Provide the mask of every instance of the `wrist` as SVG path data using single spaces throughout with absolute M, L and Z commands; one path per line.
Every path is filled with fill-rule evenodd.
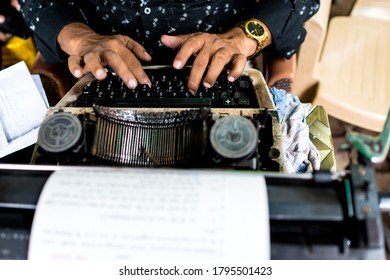
M 271 34 L 267 26 L 260 20 L 253 18 L 248 19 L 248 20 L 240 22 L 237 26 L 241 31 L 247 39 L 243 42 L 247 42 L 251 41 L 255 43 L 256 47 L 253 51 L 252 47 L 250 54 L 246 57 L 250 58 L 256 55 L 266 47 L 272 43 L 272 39 Z M 249 45 L 249 46 L 253 46 L 253 43 Z
M 257 48 L 257 42 L 254 40 L 248 37 L 247 36 L 243 30 L 239 27 L 235 27 L 234 29 L 235 31 L 235 35 L 238 39 L 239 40 L 242 51 L 243 54 L 247 57 L 251 57 L 255 52 Z

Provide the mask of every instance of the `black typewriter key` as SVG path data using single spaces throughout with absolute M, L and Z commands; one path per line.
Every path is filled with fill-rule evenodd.
M 243 93 L 239 91 L 235 91 L 233 95 L 233 98 L 238 99 L 242 97 L 244 97 L 244 93 Z
M 234 83 L 228 82 L 227 86 L 227 90 L 230 94 L 231 93 L 235 92 L 235 87 Z
M 84 87 L 80 96 L 79 96 L 74 104 L 74 107 L 89 107 L 91 104 L 91 99 L 90 95 L 92 94 L 91 91 L 91 87 L 87 86 L 85 87 Z
M 220 95 L 221 99 L 225 99 L 229 98 L 229 94 L 225 91 L 221 92 Z
M 241 106 L 249 106 L 250 102 L 250 99 L 248 98 L 238 98 L 237 104 Z
M 140 96 L 145 97 L 151 97 L 152 95 L 152 93 L 148 85 L 146 84 L 141 84 L 143 85 L 139 85 L 136 89 L 140 94 Z
M 183 95 L 186 91 L 186 86 L 184 85 L 179 85 L 181 86 L 177 87 L 177 92 L 178 90 L 179 95 Z
M 218 99 L 218 95 L 215 91 L 211 91 L 210 97 L 214 100 Z
M 151 90 L 153 93 L 153 95 L 157 97 L 162 98 L 165 96 L 164 91 L 159 81 L 155 81 L 153 85 L 152 86 Z
M 240 87 L 244 89 L 248 89 L 250 86 L 250 85 L 249 81 L 245 80 L 242 79 L 241 81 L 240 79 L 239 86 Z
M 90 93 L 92 89 L 92 87 L 90 86 L 85 86 L 82 91 L 82 94 L 80 95 L 84 96 L 88 96 Z
M 234 99 L 232 98 L 222 98 L 223 105 L 226 106 L 234 106 Z

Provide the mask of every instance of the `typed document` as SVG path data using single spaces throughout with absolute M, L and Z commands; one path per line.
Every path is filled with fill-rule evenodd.
M 265 260 L 270 258 L 270 247 L 268 205 L 265 179 L 259 172 L 162 169 L 106 168 L 85 167 L 76 169 L 69 167 L 53 173 L 46 184 L 39 200 L 33 223 L 29 251 L 29 259 L 77 260 L 81 259 L 106 260 L 130 259 L 135 260 L 159 260 L 163 259 L 192 260 L 221 260 L 236 259 Z

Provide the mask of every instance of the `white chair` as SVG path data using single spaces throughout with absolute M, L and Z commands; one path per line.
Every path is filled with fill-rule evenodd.
M 390 0 L 357 0 L 353 8 L 350 16 L 335 17 L 328 21 L 332 1 L 321 1 L 320 11 L 311 19 L 307 22 L 306 27 L 308 34 L 298 53 L 295 79 L 293 91 L 303 102 L 310 102 L 324 106 L 329 115 L 349 124 L 357 126 L 371 131 L 378 132 L 382 130 L 390 105 L 390 56 L 387 52 L 390 48 Z M 371 12 L 375 10 L 375 15 Z M 377 15 L 381 15 L 379 20 Z
M 371 18 L 390 20 L 390 1 L 388 0 L 357 0 L 355 3 L 351 12 L 351 16 L 356 16 L 373 17 Z
M 390 20 L 386 20 L 360 16 L 345 16 L 331 18 L 321 58 L 316 67 L 314 75 L 320 82 L 313 103 L 322 105 L 327 110 L 328 114 L 347 123 L 375 132 L 379 132 L 383 129 L 386 117 L 390 107 Z

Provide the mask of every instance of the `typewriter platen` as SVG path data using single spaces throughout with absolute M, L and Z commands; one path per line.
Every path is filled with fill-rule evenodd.
M 37 144 L 32 159 L 33 164 L 86 165 L 113 165 L 138 167 L 227 167 L 273 171 L 281 171 L 282 156 L 280 130 L 275 107 L 261 72 L 253 69 L 246 70 L 240 78 L 233 83 L 227 81 L 227 71 L 223 72 L 211 90 L 201 87 L 194 97 L 187 91 L 186 86 L 190 68 L 178 71 L 170 67 L 160 66 L 145 69 L 153 84 L 152 88 L 140 85 L 134 90 L 129 90 L 115 74 L 109 73 L 108 78 L 102 81 L 98 81 L 89 76 L 79 81 L 69 93 L 54 107 L 49 109 L 47 116 L 41 127 Z

